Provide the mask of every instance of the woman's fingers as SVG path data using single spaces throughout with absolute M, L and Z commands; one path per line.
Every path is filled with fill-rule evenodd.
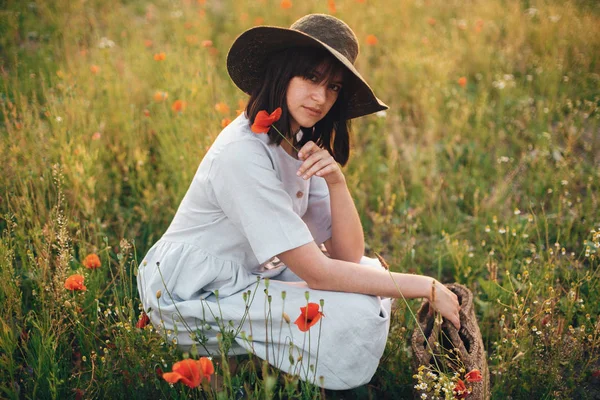
M 335 162 L 329 154 L 325 155 L 319 153 L 315 153 L 306 160 L 304 164 L 309 166 L 303 173 L 303 178 L 307 179 L 318 172 L 324 172 L 324 169 L 330 165 Z
M 321 148 L 316 145 L 313 141 L 309 141 L 299 150 L 298 155 L 298 159 L 303 160 L 305 159 L 313 153 L 322 150 Z
M 304 161 L 298 170 L 297 175 L 307 179 L 332 163 L 334 163 L 333 157 L 325 150 L 320 148 L 313 142 L 309 140 L 300 150 L 298 154 L 299 158 Z
M 454 292 L 450 291 L 446 286 L 439 284 L 441 285 L 435 285 L 435 289 L 440 293 L 436 293 L 434 303 L 434 307 L 441 313 L 443 317 L 449 320 L 456 328 L 456 329 L 460 329 L 460 313 L 459 315 L 460 307 L 458 298 Z

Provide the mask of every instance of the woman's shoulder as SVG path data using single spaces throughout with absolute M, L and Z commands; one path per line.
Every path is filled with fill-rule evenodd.
M 227 126 L 223 129 L 211 147 L 211 150 L 220 153 L 226 149 L 230 150 L 238 147 L 242 148 L 245 146 L 252 149 L 261 149 L 268 152 L 268 135 L 252 133 L 248 119 L 243 112 Z
M 246 116 L 242 113 L 226 127 L 220 133 L 207 153 L 207 157 L 214 163 L 232 165 L 248 165 L 250 160 L 263 159 L 273 165 L 273 150 L 268 141 L 268 135 L 252 133 L 249 122 Z

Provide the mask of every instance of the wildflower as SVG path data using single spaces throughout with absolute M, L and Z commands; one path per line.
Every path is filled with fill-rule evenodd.
M 256 26 L 265 24 L 264 23 L 264 18 L 260 17 L 256 17 L 254 21 L 254 25 Z
M 386 261 L 380 254 L 376 253 L 375 254 L 376 256 L 380 263 L 381 263 L 382 267 L 386 269 L 387 270 L 389 270 L 389 265 Z
M 101 262 L 97 254 L 93 253 L 91 253 L 86 256 L 82 263 L 86 268 L 91 269 L 95 269 L 100 267 L 101 266 Z
M 329 11 L 331 14 L 335 14 L 336 12 L 336 7 L 335 0 L 328 0 L 328 7 Z
M 463 76 L 458 79 L 458 83 L 462 88 L 466 87 L 467 83 L 467 78 Z
M 371 34 L 368 34 L 366 38 L 366 44 L 372 46 L 376 45 L 378 43 L 378 39 L 375 35 Z
M 150 320 L 146 313 L 142 311 L 142 312 L 138 321 L 136 324 L 136 328 L 138 328 L 143 329 L 150 321 Z
M 148 48 L 152 47 L 153 43 L 153 41 L 149 39 L 145 39 L 147 40 L 144 40 L 144 45 L 147 49 Z
M 158 53 L 154 54 L 154 60 L 157 61 L 162 61 L 166 59 L 166 54 L 163 52 Z
M 101 137 L 101 133 L 99 132 L 94 132 L 92 136 L 92 140 L 97 141 L 95 140 L 99 140 Z
M 432 17 L 431 17 L 427 19 L 427 23 L 432 26 L 434 26 L 436 23 L 436 19 Z
M 202 357 L 198 360 L 188 359 L 177 362 L 173 366 L 173 372 L 164 373 L 162 376 L 167 382 L 173 384 L 181 380 L 181 382 L 191 388 L 195 388 L 199 386 L 204 378 L 210 383 L 210 377 L 214 372 L 214 367 L 211 360 L 206 357 Z
M 211 47 L 213 46 L 213 42 L 210 40 L 204 40 L 201 42 L 201 46 L 204 47 Z
M 221 114 L 227 114 L 230 112 L 230 108 L 229 107 L 226 103 L 220 102 L 216 104 L 215 105 L 215 110 Z
M 272 124 L 279 120 L 280 116 L 281 118 L 282 109 L 279 107 L 269 114 L 264 110 L 259 111 L 256 116 L 254 122 L 251 127 L 252 132 L 260 134 L 268 132 Z
M 297 325 L 300 331 L 305 332 L 307 331 L 320 320 L 323 314 L 319 309 L 319 305 L 316 303 L 308 303 L 306 307 L 300 307 L 301 312 L 299 316 L 294 323 Z
M 153 96 L 154 101 L 157 102 L 161 102 L 167 99 L 168 97 L 168 93 L 163 91 L 157 91 Z
M 90 67 L 90 71 L 94 74 L 96 74 L 100 71 L 100 67 L 96 65 L 91 65 Z
M 482 376 L 481 372 L 477 369 L 473 369 L 465 375 L 465 378 L 467 382 L 479 382 L 482 380 Z
M 99 48 L 111 48 L 115 46 L 115 42 L 105 37 L 102 37 L 99 42 L 98 45 Z
M 453 389 L 454 398 L 459 399 L 467 398 L 466 397 L 469 393 L 469 392 L 464 383 L 461 379 L 458 379 L 458 380 Z
M 241 99 L 239 100 L 238 101 L 238 109 L 236 109 L 236 114 L 239 115 L 245 110 L 246 106 L 246 101 L 245 101 Z
M 186 42 L 191 45 L 193 45 L 197 43 L 199 39 L 198 38 L 196 35 L 187 35 L 186 38 Z
M 478 19 L 475 24 L 475 31 L 476 33 L 480 33 L 482 30 L 483 29 L 484 21 L 480 19 Z
M 184 111 L 186 107 L 186 103 L 184 101 L 180 100 L 176 100 L 172 105 L 171 107 L 174 112 L 178 112 L 180 113 Z
M 144 116 L 149 117 L 150 115 L 150 111 L 148 109 L 144 109 L 143 112 Z
M 221 120 L 221 127 L 224 128 L 227 126 L 231 123 L 231 119 L 227 118 L 225 118 Z
M 84 279 L 83 275 L 78 274 L 74 274 L 74 275 L 69 276 L 66 280 L 64 285 L 66 289 L 73 291 L 84 291 L 88 288 L 83 284 L 84 280 Z
M 280 4 L 281 8 L 284 9 L 288 9 L 292 7 L 292 3 L 291 0 L 282 0 Z

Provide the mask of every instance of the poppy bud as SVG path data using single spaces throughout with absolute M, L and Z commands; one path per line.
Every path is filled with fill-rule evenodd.
M 156 294 L 156 298 L 159 299 L 160 299 L 162 295 L 162 291 L 161 290 L 157 290 Z
M 284 312 L 283 311 L 282 316 L 283 318 L 287 324 L 290 324 L 291 320 L 288 314 Z

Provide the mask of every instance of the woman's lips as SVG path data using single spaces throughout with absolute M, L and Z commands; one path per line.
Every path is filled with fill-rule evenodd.
M 310 115 L 317 117 L 321 115 L 321 111 L 318 109 L 317 109 L 310 107 L 304 106 L 304 107 Z

